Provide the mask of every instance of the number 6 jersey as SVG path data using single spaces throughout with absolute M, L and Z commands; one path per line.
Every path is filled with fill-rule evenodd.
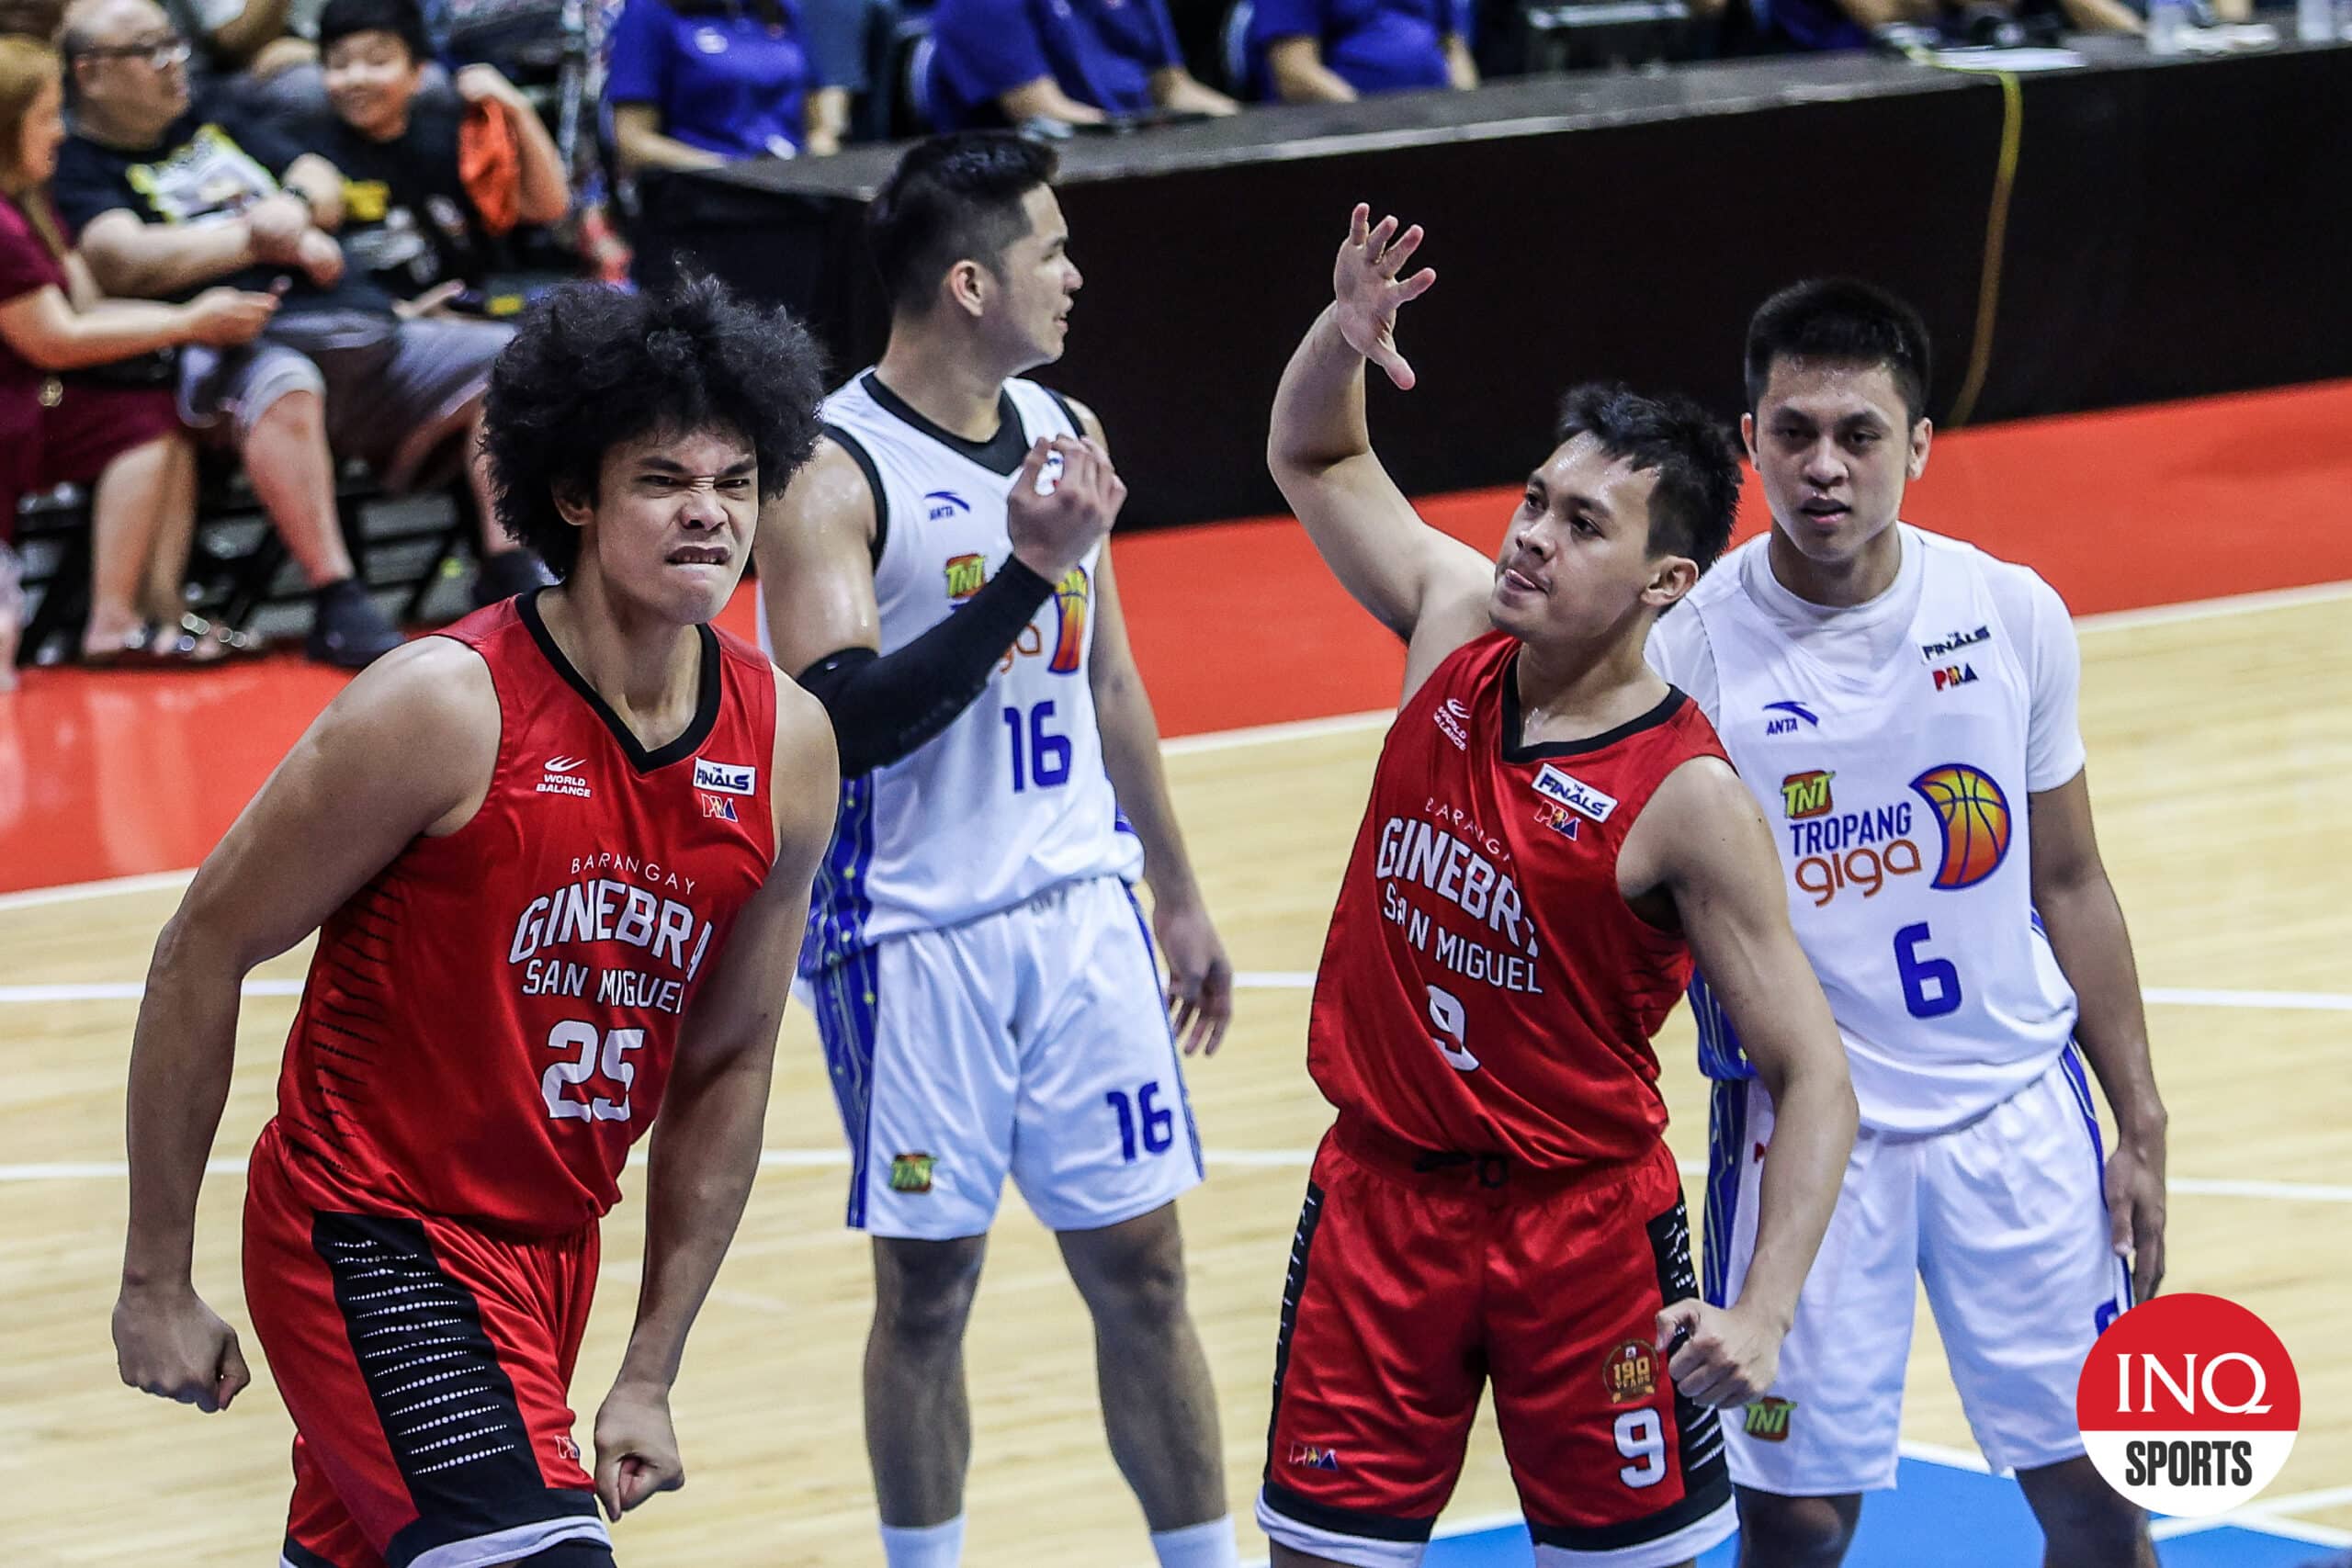
M 700 689 L 693 720 L 676 739 L 649 753 L 566 659 L 544 626 L 534 594 L 477 613 L 442 634 L 473 648 L 491 670 L 502 724 L 491 789 L 478 812 L 451 835 L 416 838 L 323 924 L 285 1055 L 276 1126 L 307 1200 L 322 1209 L 447 1217 L 526 1235 L 571 1232 L 612 1207 L 628 1149 L 657 1114 L 685 1015 L 717 965 L 737 916 L 766 878 L 775 852 L 769 792 L 776 705 L 773 667 L 746 643 L 700 627 Z
M 1706 708 L 1779 842 L 1792 923 L 1844 1036 L 1863 1124 L 1909 1134 L 1934 1133 L 1969 1122 L 2041 1077 L 2072 1037 L 2076 1003 L 2032 908 L 2029 795 L 2070 782 L 2084 763 L 2075 716 L 2078 660 L 2063 603 L 2037 575 L 1959 542 L 1899 524 L 1904 556 L 1894 585 L 1871 603 L 1838 610 L 1805 604 L 1777 581 L 1761 538 L 1732 553 L 1652 633 L 1649 661 Z M 1703 1069 L 1719 1078 L 1747 1073 L 1736 1038 L 1701 981 L 1692 990 Z

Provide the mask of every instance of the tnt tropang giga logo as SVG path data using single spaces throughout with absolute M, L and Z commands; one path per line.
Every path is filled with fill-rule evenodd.
M 2152 1511 L 2189 1517 L 2220 1513 L 2249 1502 L 2274 1480 L 2288 1460 L 2300 1423 L 2300 1390 L 2293 1364 L 2278 1337 L 2254 1312 L 2221 1297 L 2191 1293 L 2157 1298 L 2120 1315 L 2097 1341 L 2077 1383 L 2077 1416 L 2089 1456 L 2101 1474 L 2121 1495 Z

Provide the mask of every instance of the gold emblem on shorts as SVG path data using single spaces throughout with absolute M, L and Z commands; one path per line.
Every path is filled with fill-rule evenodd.
M 1646 1401 L 1654 1397 L 1657 1387 L 1657 1357 L 1653 1348 L 1639 1341 L 1626 1341 L 1611 1353 L 1604 1363 L 1604 1381 L 1612 1404 Z

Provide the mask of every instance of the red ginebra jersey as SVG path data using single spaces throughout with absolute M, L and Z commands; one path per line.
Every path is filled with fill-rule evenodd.
M 447 837 L 418 837 L 322 927 L 281 1073 L 276 1129 L 317 1206 L 450 1217 L 530 1235 L 572 1231 L 612 1207 L 628 1150 L 658 1113 L 684 1016 L 715 967 L 738 914 L 765 879 L 775 852 L 769 795 L 776 693 L 768 661 L 747 644 L 704 627 L 698 707 L 684 733 L 648 753 L 562 655 L 528 596 L 472 615 L 444 633 L 480 653 L 495 684 L 503 724 L 491 790 L 475 817 Z
M 1587 741 L 1522 747 L 1514 675 L 1517 639 L 1492 632 L 1450 655 L 1399 713 L 1388 732 L 1318 969 L 1309 1026 L 1309 1071 L 1340 1114 L 1430 1151 L 1498 1155 L 1549 1168 L 1634 1160 L 1653 1148 L 1667 1122 L 1651 1039 L 1687 985 L 1691 964 L 1684 941 L 1639 919 L 1618 890 L 1616 860 L 1626 835 L 1661 781 L 1688 760 L 1724 755 L 1710 723 L 1679 690 L 1640 718 Z

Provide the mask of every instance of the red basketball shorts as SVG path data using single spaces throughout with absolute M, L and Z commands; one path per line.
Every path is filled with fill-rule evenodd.
M 1656 1315 L 1666 1302 L 1697 1294 L 1678 1169 L 1663 1145 L 1637 1166 L 1570 1175 L 1529 1171 L 1494 1156 L 1428 1156 L 1348 1123 L 1327 1135 L 1313 1167 L 1284 1292 L 1266 1471 L 1256 1515 L 1270 1537 L 1297 1551 L 1361 1568 L 1409 1568 L 1420 1560 L 1435 1519 L 1455 1485 L 1483 1387 L 1490 1382 L 1503 1444 L 1543 1568 L 1593 1564 L 1634 1568 L 1682 1562 L 1729 1536 L 1736 1522 L 1715 1413 L 1677 1397 L 1655 1343 Z
M 283 1556 L 286 1568 L 459 1568 L 513 1561 L 565 1542 L 610 1544 L 573 1437 L 568 1390 L 593 1292 L 599 1249 L 594 1225 L 553 1240 L 506 1239 L 439 1219 L 334 1212 L 316 1206 L 273 1125 L 265 1131 L 251 1162 L 243 1243 L 247 1308 L 295 1427 L 294 1489 Z

